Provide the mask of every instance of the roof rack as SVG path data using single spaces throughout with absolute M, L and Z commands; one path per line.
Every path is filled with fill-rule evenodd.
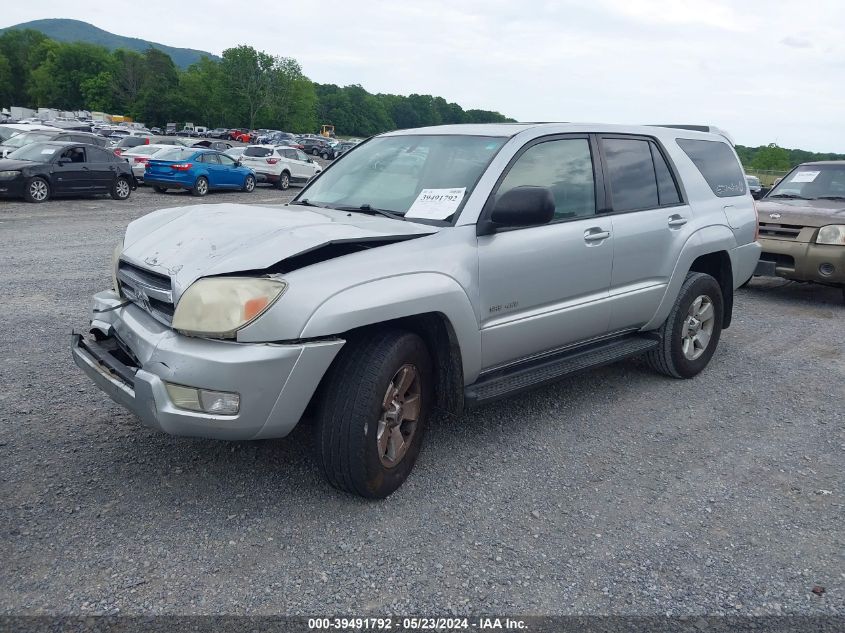
M 735 144 L 731 136 L 724 130 L 718 127 L 710 125 L 680 124 L 650 124 L 651 127 L 659 127 L 679 129 L 711 133 L 720 135 L 729 141 L 733 145 Z

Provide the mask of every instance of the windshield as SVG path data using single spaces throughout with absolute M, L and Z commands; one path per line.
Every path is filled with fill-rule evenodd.
M 333 208 L 339 207 L 355 209 L 366 207 L 384 210 L 403 215 L 413 208 L 409 216 L 424 217 L 430 219 L 445 220 L 454 215 L 463 199 L 471 192 L 484 170 L 507 139 L 503 137 L 494 137 L 454 135 L 401 135 L 375 138 L 346 155 L 309 186 L 301 197 L 311 204 Z M 439 211 L 422 215 L 415 211 L 431 201 L 431 196 L 448 196 L 449 203 L 438 206 Z
M 46 162 L 50 161 L 55 153 L 64 147 L 45 143 L 32 143 L 15 150 L 7 156 L 8 159 L 21 160 L 37 162 Z
M 6 144 L 6 141 L 12 137 L 21 133 L 22 133 L 22 130 L 5 126 L 0 126 L 0 143 Z
M 797 198 L 806 199 L 845 198 L 845 163 L 833 164 L 802 165 L 781 180 L 769 194 L 768 198 Z
M 156 155 L 155 159 L 165 161 L 180 161 L 191 157 L 196 153 L 196 149 L 181 147 L 173 147 Z
M 8 139 L 5 143 L 6 146 L 19 148 L 34 142 L 51 140 L 55 136 L 55 132 L 45 131 L 47 132 L 33 131 L 19 134 Z

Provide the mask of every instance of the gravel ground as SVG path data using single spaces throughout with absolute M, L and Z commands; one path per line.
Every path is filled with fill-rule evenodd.
M 69 333 L 86 326 L 89 296 L 111 283 L 107 264 L 127 222 L 155 208 L 200 202 L 185 194 L 158 195 L 141 188 L 125 204 L 99 198 L 34 205 L 0 201 L 0 323 L 6 334 L 0 348 L 0 614 L 215 614 L 510 613 L 533 614 L 845 614 L 843 512 L 845 488 L 845 309 L 836 290 L 759 279 L 736 295 L 735 319 L 708 370 L 690 382 L 657 377 L 638 362 L 625 362 L 455 418 L 434 420 L 417 468 L 403 489 L 384 502 L 368 502 L 339 493 L 323 482 L 310 462 L 309 430 L 303 424 L 285 440 L 236 443 L 170 437 L 147 429 L 93 386 L 70 360 Z M 213 193 L 205 202 L 283 202 L 290 194 L 260 186 L 253 194 Z

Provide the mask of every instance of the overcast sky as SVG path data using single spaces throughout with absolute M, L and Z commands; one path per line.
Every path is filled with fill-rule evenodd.
M 844 0 L 714 0 L 553 0 L 345 0 L 261 1 L 204 0 L 200 2 L 101 0 L 80 2 L 31 0 L 4 3 L 0 24 L 6 26 L 34 19 L 56 17 L 80 19 L 114 33 L 220 54 L 224 48 L 245 43 L 273 54 L 296 57 L 309 77 L 320 83 L 360 84 L 371 92 L 436 94 L 465 107 L 495 110 L 521 121 L 595 121 L 617 123 L 694 123 L 719 125 L 730 132 L 738 144 L 755 145 L 770 143 L 819 151 L 845 152 L 845 5 Z

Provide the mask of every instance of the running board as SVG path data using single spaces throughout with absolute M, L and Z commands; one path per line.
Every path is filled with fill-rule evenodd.
M 639 335 L 631 335 L 587 345 L 491 372 L 464 389 L 465 406 L 471 407 L 496 400 L 513 394 L 554 382 L 562 378 L 625 359 L 641 355 L 657 347 L 659 340 Z

